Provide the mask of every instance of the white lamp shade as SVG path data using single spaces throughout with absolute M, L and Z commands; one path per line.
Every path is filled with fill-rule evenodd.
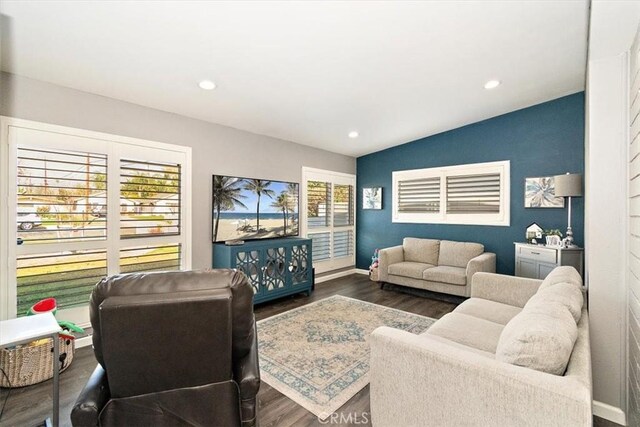
M 564 175 L 558 175 L 554 177 L 555 187 L 555 196 L 560 197 L 579 197 L 583 195 L 582 182 L 582 174 L 566 174 Z

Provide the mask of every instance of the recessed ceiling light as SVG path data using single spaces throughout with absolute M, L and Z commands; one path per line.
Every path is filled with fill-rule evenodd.
M 360 134 L 356 131 L 351 131 L 350 133 L 349 131 L 348 137 L 354 139 L 352 138 L 357 138 L 359 135 Z
M 212 90 L 216 88 L 216 86 L 214 82 L 210 80 L 203 80 L 199 82 L 199 86 L 201 89 L 208 90 Z
M 486 82 L 484 86 L 485 89 L 491 89 L 495 88 L 501 84 L 502 83 L 498 80 L 491 80 L 487 82 Z

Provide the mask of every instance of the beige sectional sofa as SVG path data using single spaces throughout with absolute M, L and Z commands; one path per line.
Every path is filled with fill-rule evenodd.
M 470 285 L 472 276 L 478 272 L 496 272 L 496 257 L 494 253 L 484 252 L 483 244 L 418 238 L 405 238 L 402 245 L 379 250 L 379 282 L 389 283 L 455 295 L 468 297 L 470 293 Z
M 418 335 L 387 327 L 376 328 L 371 337 L 371 356 L 370 385 L 372 422 L 375 427 L 398 426 L 480 426 L 484 427 L 523 426 L 591 426 L 592 422 L 591 362 L 590 358 L 588 318 L 582 290 L 582 279 L 574 267 L 557 267 L 544 281 L 492 274 L 478 273 L 473 277 L 471 298 L 440 319 L 425 333 Z

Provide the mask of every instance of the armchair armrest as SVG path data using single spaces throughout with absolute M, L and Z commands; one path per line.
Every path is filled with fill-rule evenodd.
M 106 373 L 100 364 L 95 369 L 76 401 L 71 412 L 71 422 L 74 427 L 99 426 L 99 415 L 105 405 L 110 398 L 110 393 Z
M 255 426 L 257 410 L 257 396 L 260 386 L 260 377 L 258 351 L 257 331 L 254 320 L 253 332 L 254 338 L 250 351 L 241 359 L 234 363 L 234 379 L 238 385 L 240 390 L 240 399 L 242 422 L 242 426 Z
M 501 362 L 474 352 L 464 350 L 424 335 L 419 336 L 404 331 L 386 327 L 375 329 L 370 338 L 371 350 L 370 387 L 372 424 L 378 427 L 407 426 L 420 426 L 427 420 L 430 425 L 447 426 L 480 425 L 491 427 L 514 425 L 523 426 L 591 426 L 591 389 L 575 376 L 556 376 Z
M 403 245 L 393 247 L 381 249 L 379 252 L 378 264 L 379 272 L 379 280 L 382 282 L 388 282 L 388 269 L 389 265 L 405 261 L 404 260 L 404 254 Z
M 473 275 L 471 283 L 471 297 L 481 298 L 519 307 L 523 307 L 532 296 L 537 292 L 542 280 L 533 279 L 497 274 L 480 272 Z
M 467 283 L 469 286 L 472 282 L 472 278 L 476 272 L 482 272 L 495 273 L 496 269 L 496 256 L 494 253 L 486 252 L 472 259 L 468 262 L 466 271 L 467 279 Z

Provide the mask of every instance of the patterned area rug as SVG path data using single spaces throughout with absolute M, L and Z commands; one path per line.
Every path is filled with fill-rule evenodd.
M 418 334 L 424 332 L 434 323 L 434 319 L 342 296 L 333 296 L 271 317 L 258 322 L 260 368 L 262 380 L 323 420 L 327 418 L 370 382 L 368 378 L 370 353 L 368 338 L 372 331 L 380 326 L 389 326 Z

